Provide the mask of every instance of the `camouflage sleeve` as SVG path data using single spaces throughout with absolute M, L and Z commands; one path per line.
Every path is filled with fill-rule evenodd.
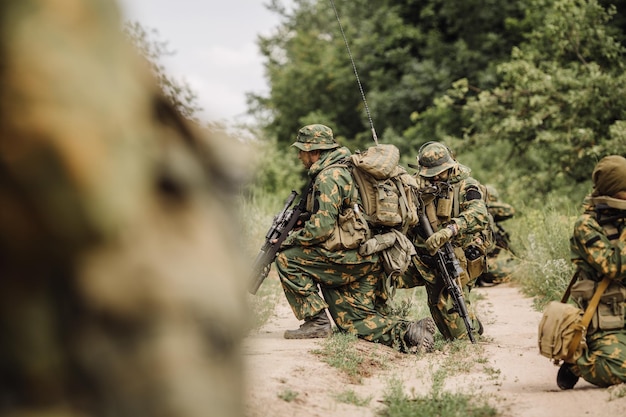
M 338 220 L 338 216 L 344 204 L 348 202 L 351 194 L 353 185 L 351 176 L 348 170 L 342 167 L 336 167 L 324 170 L 318 174 L 313 187 L 314 197 L 313 212 L 310 218 L 298 232 L 291 235 L 288 239 L 290 244 L 305 246 L 310 246 L 318 244 L 329 238 Z
M 457 226 L 459 235 L 472 235 L 480 232 L 488 226 L 489 220 L 487 208 L 480 191 L 476 186 L 470 184 L 461 193 L 459 197 L 460 201 L 460 212 L 458 216 L 452 219 Z
M 615 243 L 611 243 L 604 233 L 603 229 L 591 215 L 584 214 L 579 217 L 575 223 L 571 244 L 571 249 L 574 257 L 580 259 L 596 271 L 603 277 L 607 276 L 614 280 L 626 281 L 626 243 L 621 239 Z

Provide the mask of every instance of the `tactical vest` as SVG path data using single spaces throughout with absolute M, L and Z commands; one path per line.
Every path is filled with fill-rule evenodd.
M 626 287 L 621 282 L 612 280 L 602 296 L 587 331 L 588 336 L 599 330 L 614 330 L 624 328 L 626 309 L 625 311 Z M 611 208 L 605 204 L 597 203 L 592 208 L 585 212 L 594 217 L 603 230 L 604 235 L 614 244 L 618 241 L 620 236 L 626 225 L 626 210 L 622 210 Z M 586 309 L 589 301 L 593 295 L 598 284 L 603 277 L 586 269 L 579 270 L 578 279 L 572 287 L 571 292 L 571 297 L 582 310 Z

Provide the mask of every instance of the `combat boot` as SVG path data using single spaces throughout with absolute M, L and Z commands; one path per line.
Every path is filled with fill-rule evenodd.
M 414 347 L 419 352 L 431 352 L 434 348 L 434 334 L 436 330 L 436 325 L 434 321 L 431 317 L 426 317 L 426 318 L 410 323 L 404 336 L 404 340 L 410 348 Z
M 561 390 L 566 390 L 573 389 L 580 377 L 576 376 L 571 369 L 572 365 L 568 363 L 563 363 L 559 369 L 557 376 L 557 384 Z
M 304 323 L 298 329 L 285 331 L 284 338 L 289 339 L 328 338 L 332 333 L 331 324 L 324 310 L 319 313 L 311 318 L 306 318 Z

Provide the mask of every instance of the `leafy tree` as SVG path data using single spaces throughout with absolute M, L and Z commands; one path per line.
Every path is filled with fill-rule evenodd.
M 500 0 L 467 0 L 463 2 L 452 2 L 441 0 L 385 0 L 374 2 L 365 0 L 335 1 L 341 22 L 340 26 L 329 0 L 295 0 L 293 11 L 287 12 L 278 0 L 274 0 L 268 7 L 282 17 L 282 23 L 272 35 L 259 38 L 259 45 L 266 60 L 265 67 L 271 91 L 268 97 L 250 95 L 248 101 L 251 110 L 282 143 L 290 141 L 295 130 L 303 124 L 314 121 L 329 124 L 359 147 L 371 142 L 370 126 L 340 28 L 344 29 L 377 130 L 390 137 L 397 136 L 412 124 L 411 113 L 424 111 L 431 106 L 434 98 L 444 93 L 457 78 L 465 77 L 477 88 L 489 88 L 496 84 L 495 65 L 508 58 L 511 47 L 521 40 L 519 27 L 508 23 L 522 18 L 523 2 L 511 2 Z
M 197 101 L 197 95 L 186 82 L 177 80 L 170 76 L 161 62 L 162 57 L 175 54 L 168 47 L 167 42 L 160 40 L 158 31 L 155 29 L 146 30 L 139 22 L 125 22 L 124 28 L 124 32 L 139 52 L 147 61 L 161 88 L 164 95 L 174 106 L 181 115 L 190 120 L 197 122 L 197 113 L 202 110 Z
M 542 195 L 555 190 L 562 190 L 569 185 L 587 182 L 594 165 L 604 155 L 626 153 L 626 76 L 624 72 L 624 47 L 610 34 L 615 29 L 608 24 L 615 11 L 615 7 L 604 8 L 595 0 L 533 0 L 526 18 L 533 29 L 527 34 L 527 40 L 512 50 L 510 61 L 498 65 L 499 85 L 492 89 L 482 91 L 476 96 L 468 96 L 469 84 L 467 80 L 458 81 L 417 124 L 427 119 L 460 153 L 472 149 L 476 152 L 484 152 L 490 148 L 506 151 L 495 164 L 491 158 L 492 171 L 501 171 L 504 165 L 513 177 L 506 180 L 518 183 L 518 189 L 526 193 L 532 190 Z M 466 124 L 463 137 L 446 136 L 446 129 L 439 124 L 453 113 L 461 114 Z M 419 133 L 420 129 L 416 127 L 411 133 Z

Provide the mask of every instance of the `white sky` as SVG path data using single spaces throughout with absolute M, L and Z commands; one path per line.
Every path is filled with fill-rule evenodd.
M 198 96 L 198 103 L 204 110 L 200 117 L 204 120 L 231 122 L 245 120 L 246 103 L 245 92 L 267 93 L 268 87 L 263 75 L 262 59 L 256 41 L 258 34 L 268 35 L 279 23 L 279 17 L 265 8 L 266 0 L 226 0 L 218 2 L 214 0 L 117 0 L 126 20 L 138 21 L 146 30 L 157 29 L 158 40 L 167 42 L 169 49 L 175 54 L 162 60 L 170 76 L 178 80 L 186 82 Z M 290 4 L 290 0 L 283 0 L 283 4 Z

